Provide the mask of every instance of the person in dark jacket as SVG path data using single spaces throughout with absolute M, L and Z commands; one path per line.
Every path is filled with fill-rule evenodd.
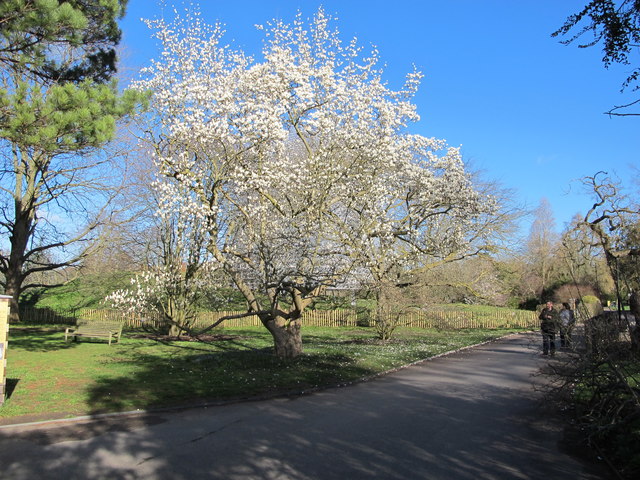
M 554 310 L 552 302 L 547 302 L 545 306 L 540 313 L 539 318 L 541 321 L 541 329 L 543 341 L 543 355 L 554 355 L 556 350 L 555 339 L 558 326 L 557 317 L 557 312 Z

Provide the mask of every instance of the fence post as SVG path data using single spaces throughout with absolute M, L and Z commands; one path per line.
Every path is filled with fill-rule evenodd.
M 9 326 L 8 320 L 9 312 L 9 301 L 11 297 L 4 295 L 0 295 L 0 406 L 4 403 L 6 392 L 6 375 L 8 334 Z

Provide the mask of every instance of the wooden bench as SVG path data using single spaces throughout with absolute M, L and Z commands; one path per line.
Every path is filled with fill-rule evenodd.
M 122 323 L 116 322 L 93 321 L 85 320 L 78 320 L 76 326 L 66 328 L 65 333 L 65 343 L 72 336 L 76 341 L 78 337 L 107 338 L 110 346 L 114 338 L 118 344 L 119 342 L 123 327 Z

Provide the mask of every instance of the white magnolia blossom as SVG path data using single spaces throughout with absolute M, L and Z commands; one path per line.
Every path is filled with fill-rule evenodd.
M 211 291 L 211 266 L 202 266 L 201 274 L 191 278 L 185 278 L 184 272 L 164 266 L 163 268 L 152 268 L 137 275 L 131 279 L 131 288 L 118 290 L 107 296 L 105 300 L 115 308 L 127 314 L 138 314 L 144 316 L 150 314 L 156 314 L 167 315 L 168 311 L 167 302 L 168 298 L 179 299 L 184 304 L 179 306 L 184 309 L 193 305 L 202 291 Z
M 107 297 L 106 301 L 114 307 L 126 313 L 161 318 L 174 327 L 170 330 L 176 334 L 189 328 L 196 318 L 198 303 L 206 296 L 209 304 L 218 300 L 216 290 L 219 285 L 217 272 L 221 266 L 206 249 L 207 233 L 209 228 L 208 215 L 194 196 L 192 190 L 181 181 L 169 188 L 165 182 L 155 181 L 153 185 L 159 202 L 157 227 L 158 245 L 149 254 L 147 270 L 132 278 L 130 288 L 116 291 Z
M 149 21 L 164 49 L 136 84 L 136 88 L 153 92 L 152 113 L 160 125 L 155 137 L 164 139 L 157 147 L 156 163 L 165 180 L 157 185 L 164 216 L 188 212 L 207 228 L 208 250 L 237 283 L 268 291 L 285 290 L 293 283 L 300 289 L 343 281 L 353 269 L 385 270 L 389 265 L 419 261 L 418 257 L 442 257 L 468 249 L 477 238 L 477 225 L 497 207 L 492 199 L 480 195 L 474 188 L 457 148 L 449 148 L 444 141 L 411 134 L 406 127 L 420 119 L 412 100 L 422 75 L 415 71 L 407 75 L 405 87 L 395 92 L 384 83 L 376 49 L 364 57 L 355 40 L 345 45 L 330 27 L 330 20 L 321 8 L 308 25 L 299 14 L 291 25 L 276 21 L 260 28 L 266 33 L 261 60 L 254 60 L 222 42 L 223 28 L 206 26 L 197 14 L 190 14 L 169 25 L 162 20 Z

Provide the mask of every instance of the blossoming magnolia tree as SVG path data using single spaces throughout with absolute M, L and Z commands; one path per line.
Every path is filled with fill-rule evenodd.
M 197 304 L 205 295 L 214 296 L 219 265 L 206 250 L 207 230 L 201 223 L 199 215 L 190 208 L 189 191 L 182 190 L 182 195 L 175 195 L 180 189 L 180 183 L 171 189 L 172 196 L 163 194 L 164 185 L 156 182 L 153 186 L 160 193 L 159 198 L 163 205 L 158 211 L 154 228 L 150 228 L 151 236 L 146 270 L 131 280 L 131 288 L 119 290 L 105 298 L 111 305 L 128 313 L 146 315 L 163 320 L 159 330 L 173 336 L 178 336 L 183 332 L 193 333 L 193 328 L 197 315 Z
M 393 264 L 419 261 L 420 256 L 439 254 L 463 248 L 468 239 L 465 230 L 473 218 L 491 211 L 493 203 L 473 189 L 457 149 L 446 148 L 445 142 L 407 133 L 406 125 L 419 119 L 412 101 L 422 75 L 410 72 L 404 87 L 396 92 L 383 83 L 376 50 L 365 56 L 354 40 L 344 45 L 322 9 L 307 23 L 299 14 L 291 25 L 276 21 L 266 25 L 262 58 L 257 61 L 223 44 L 221 26 L 206 26 L 196 13 L 177 18 L 171 25 L 161 20 L 148 22 L 163 45 L 162 55 L 144 73 L 136 88 L 153 92 L 152 106 L 156 163 L 165 180 L 162 190 L 166 210 L 185 204 L 200 217 L 208 236 L 207 249 L 247 300 L 249 314 L 256 314 L 273 336 L 276 355 L 291 358 L 302 352 L 300 325 L 302 312 L 328 286 L 349 280 L 354 269 L 382 278 Z

